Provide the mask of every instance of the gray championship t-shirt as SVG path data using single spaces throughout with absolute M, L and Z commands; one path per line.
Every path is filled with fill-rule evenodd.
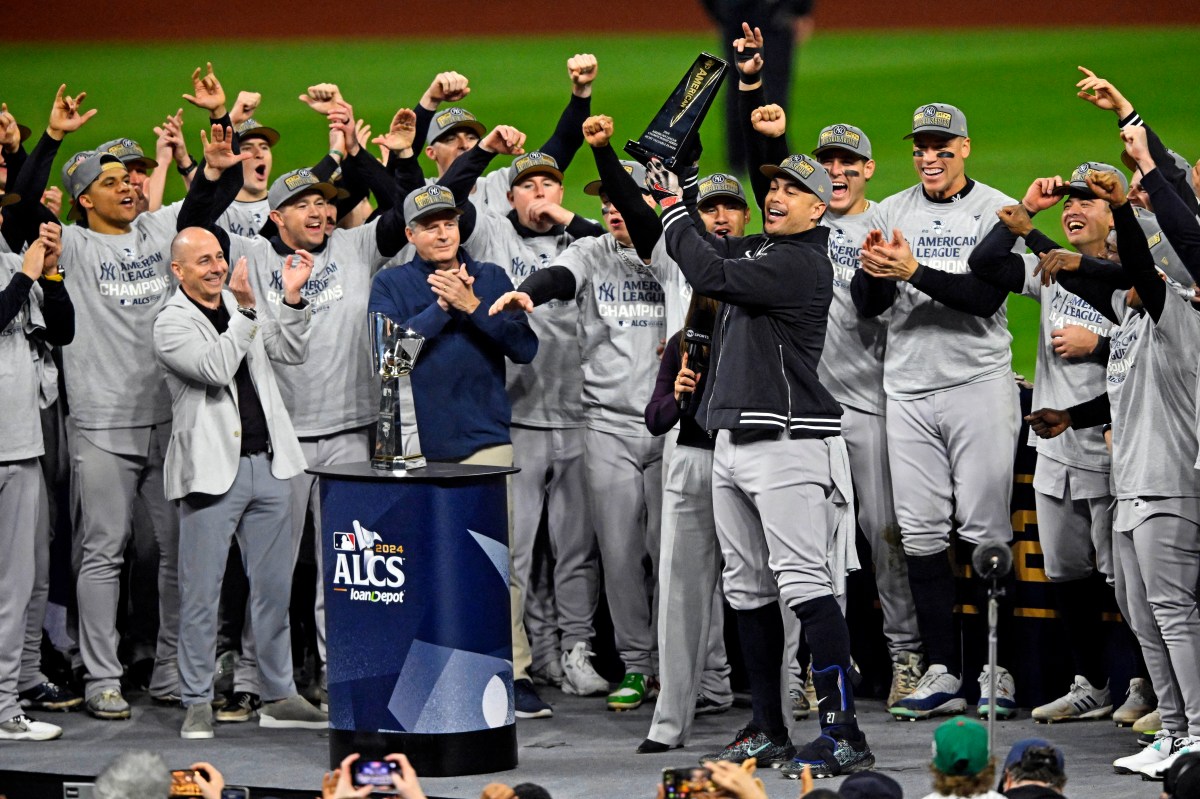
M 73 418 L 80 429 L 99 429 L 144 427 L 168 422 L 171 418 L 171 401 L 162 373 L 154 356 L 152 328 L 156 315 L 176 285 L 170 266 L 170 246 L 175 234 L 180 202 L 152 212 L 137 215 L 128 234 L 101 234 L 76 225 L 63 226 L 60 266 L 73 303 L 77 336 L 63 351 L 65 378 Z
M 884 388 L 889 399 L 912 400 L 960 386 L 1008 376 L 1011 371 L 1011 336 L 1008 330 L 1004 305 L 987 319 L 949 308 L 906 282 L 900 282 L 893 307 L 884 359 Z M 927 268 L 958 274 L 968 273 L 968 256 L 995 223 L 997 209 L 1017 202 L 983 183 L 975 183 L 969 194 L 956 201 L 943 203 L 929 201 L 919 184 L 885 199 L 878 205 L 876 225 L 889 239 L 893 228 L 899 228 L 908 242 L 916 261 Z M 1024 252 L 1024 240 L 1018 240 L 1013 252 Z
M 1053 351 L 1052 331 L 1070 325 L 1081 326 L 1102 337 L 1108 337 L 1111 324 L 1106 317 L 1081 298 L 1062 287 L 1058 281 L 1043 287 L 1040 277 L 1033 274 L 1039 263 L 1037 255 L 1027 254 L 1023 256 L 1025 268 L 1025 281 L 1022 294 L 1040 302 L 1039 344 L 1036 355 L 1036 378 L 1034 382 L 1032 408 L 1067 408 L 1097 396 L 1105 390 L 1106 365 L 1094 359 L 1080 359 L 1064 360 Z M 1109 472 L 1110 460 L 1101 427 L 1078 430 L 1070 428 L 1061 435 L 1051 439 L 1041 439 L 1030 430 L 1029 443 L 1040 455 L 1070 466 L 1097 472 Z
M 879 415 L 885 413 L 886 399 L 883 387 L 884 357 L 891 309 L 869 320 L 858 314 L 851 295 L 851 281 L 856 270 L 861 268 L 860 256 L 862 243 L 871 229 L 876 226 L 875 212 L 878 204 L 871 203 L 862 214 L 842 215 L 826 212 L 820 223 L 829 229 L 829 254 L 833 267 L 833 291 L 824 347 L 818 369 L 819 382 L 842 404 L 863 412 Z
M 552 300 L 540 306 L 529 317 L 530 324 L 539 341 L 538 353 L 530 364 L 506 363 L 506 387 L 512 406 L 512 423 L 535 428 L 580 428 L 584 422 L 582 399 L 582 344 L 579 330 L 580 308 L 576 301 Z M 480 210 L 471 236 L 462 245 L 474 259 L 501 265 L 515 287 L 533 273 L 548 265 L 573 242 L 572 237 L 565 233 L 528 237 L 522 237 L 507 218 L 492 212 Z
M 679 269 L 666 254 L 665 241 L 660 238 L 650 265 L 644 264 L 634 249 L 621 247 L 610 233 L 599 237 L 577 240 L 552 262 L 570 269 L 577 282 L 576 299 L 580 309 L 583 358 L 583 401 L 586 427 L 594 430 L 635 437 L 651 437 L 644 423 L 644 410 L 653 391 L 659 363 L 657 349 L 665 334 L 664 290 L 655 275 Z
M 1119 500 L 1143 497 L 1200 497 L 1200 473 L 1193 468 L 1197 453 L 1196 416 L 1197 355 L 1196 344 L 1200 339 L 1200 316 L 1189 301 L 1168 290 L 1163 311 L 1157 323 L 1143 312 L 1138 335 L 1136 358 L 1127 366 L 1118 404 L 1113 403 L 1113 471 L 1114 493 Z M 1114 310 L 1123 311 L 1124 296 L 1114 300 Z M 1117 337 L 1113 335 L 1113 357 L 1117 354 Z M 1121 326 L 1124 333 L 1128 319 L 1126 315 Z M 1110 362 L 1110 395 L 1113 369 Z
M 298 437 L 308 438 L 325 436 L 368 425 L 376 417 L 377 409 L 374 393 L 367 310 L 372 278 L 385 261 L 376 244 L 376 221 L 349 230 L 335 229 L 320 252 L 314 252 L 314 267 L 300 294 L 312 307 L 311 330 L 307 360 L 299 365 L 274 364 L 276 380 Z M 251 283 L 259 310 L 278 318 L 283 298 L 282 271 L 286 256 L 278 254 L 266 238 L 231 237 L 231 260 L 248 257 Z
M 268 220 L 270 209 L 268 199 L 250 201 L 234 201 L 218 219 L 216 225 L 231 234 L 246 237 L 255 237 Z

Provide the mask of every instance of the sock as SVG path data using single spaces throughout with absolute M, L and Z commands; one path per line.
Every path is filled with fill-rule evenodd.
M 946 551 L 923 556 L 906 555 L 909 582 L 915 604 L 918 627 L 925 650 L 926 659 L 929 664 L 942 664 L 953 676 L 961 678 L 962 674 L 961 652 L 959 642 L 959 627 L 953 612 L 955 597 L 955 582 Z
M 1107 682 L 1103 651 L 1104 633 L 1099 611 L 1103 605 L 1101 592 L 1097 590 L 1096 580 L 1092 577 L 1053 583 L 1057 608 L 1062 622 L 1062 628 L 1070 645 L 1076 673 L 1083 676 L 1096 688 L 1103 688 Z
M 750 686 L 753 715 L 751 724 L 771 738 L 777 744 L 788 738 L 788 727 L 784 717 L 781 701 L 780 668 L 784 652 L 784 634 L 782 618 L 778 603 L 773 602 L 752 610 L 736 610 L 736 614 L 741 650 Z
M 1014 663 L 1018 658 L 1014 655 L 1021 643 L 1016 639 L 1015 620 L 1013 612 L 1016 585 L 1016 576 L 1014 568 L 998 582 L 1003 593 L 998 599 L 997 630 L 997 665 L 1002 668 L 1007 663 Z M 971 640 L 978 640 L 984 643 L 982 661 L 986 666 L 987 620 L 988 592 L 991 581 L 972 576 L 968 584 L 963 601 L 974 605 L 978 611 L 979 626 L 983 638 Z
M 818 714 L 823 734 L 836 739 L 862 740 L 862 736 L 857 725 L 853 692 L 847 673 L 850 668 L 851 658 L 849 634 L 845 619 L 835 599 L 828 595 L 803 602 L 794 607 L 793 611 L 802 623 L 806 639 L 812 652 L 814 686 L 818 699 Z

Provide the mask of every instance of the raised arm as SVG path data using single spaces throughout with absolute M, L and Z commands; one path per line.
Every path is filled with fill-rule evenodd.
M 1200 279 L 1200 224 L 1197 219 L 1194 207 L 1190 207 L 1179 196 L 1166 171 L 1158 166 L 1151 154 L 1147 139 L 1147 127 L 1131 126 L 1121 131 L 1126 154 L 1143 174 L 1142 185 L 1150 194 L 1156 215 L 1163 232 L 1195 282 Z
M 1012 251 L 1018 240 L 1033 229 L 1031 220 L 1022 205 L 1002 207 L 997 213 L 1000 219 L 973 250 L 968 259 L 968 266 L 973 274 L 988 283 L 1012 293 L 1021 293 L 1025 284 L 1025 269 L 1024 258 Z
M 568 74 L 572 84 L 572 95 L 566 107 L 560 115 L 555 129 L 548 140 L 541 146 L 540 151 L 555 158 L 561 171 L 565 172 L 585 140 L 581 131 L 583 122 L 591 115 L 591 104 L 592 84 L 598 73 L 597 58 L 591 54 L 576 54 L 567 61 Z
M 610 144 L 613 128 L 613 120 L 607 116 L 600 115 L 591 117 L 585 122 L 582 129 L 586 140 L 592 148 L 603 191 L 613 205 L 620 213 L 638 255 L 647 262 L 651 259 L 654 248 L 662 234 L 662 226 L 656 213 L 643 197 L 643 188 L 625 170 Z

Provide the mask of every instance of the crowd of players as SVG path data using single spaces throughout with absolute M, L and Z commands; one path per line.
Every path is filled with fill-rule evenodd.
M 210 114 L 200 161 L 188 153 L 179 112 L 157 127 L 153 158 L 129 138 L 72 155 L 62 172 L 64 198 L 46 186 L 55 154 L 96 112 L 60 87 L 44 133 L 26 154 L 27 128 L 0 112 L 4 176 L 0 357 L 6 412 L 0 424 L 0 740 L 47 740 L 62 731 L 23 710 L 83 708 L 98 719 L 128 719 L 117 625 L 122 568 L 131 534 L 157 583 L 157 635 L 147 687 L 154 700 L 186 706 L 183 737 L 212 738 L 215 721 L 322 727 L 327 715 L 296 692 L 286 611 L 306 526 L 321 531 L 312 467 L 367 460 L 375 407 L 365 312 L 382 311 L 428 339 L 412 378 L 423 451 L 431 460 L 520 466 L 509 487 L 514 700 L 518 718 L 551 717 L 534 684 L 553 685 L 627 711 L 658 697 L 642 754 L 687 744 L 694 716 L 732 706 L 722 604 L 733 607 L 752 696 L 753 718 L 714 758 L 833 776 L 870 768 L 875 759 L 856 721 L 849 633 L 844 619 L 845 574 L 857 568 L 855 524 L 869 541 L 893 670 L 887 708 L 895 717 L 918 719 L 967 711 L 957 600 L 949 554 L 952 532 L 969 544 L 1010 541 L 1011 462 L 1021 421 L 1004 306 L 1010 292 L 1042 304 L 1031 429 L 1038 435 L 1034 485 L 1041 545 L 1077 677 L 1064 697 L 1032 711 L 1040 721 L 1113 717 L 1151 735 L 1145 750 L 1113 763 L 1118 772 L 1158 776 L 1200 741 L 1200 541 L 1195 278 L 1200 266 L 1195 172 L 1164 145 L 1114 85 L 1084 69 L 1078 96 L 1115 116 L 1131 183 L 1117 167 L 1087 159 L 1069 177 L 1037 178 L 1019 201 L 966 175 L 972 143 L 963 111 L 938 101 L 917 107 L 910 134 L 917 185 L 878 202 L 867 197 L 875 162 L 868 134 L 850 123 L 824 126 L 810 157 L 792 150 L 784 112 L 764 95 L 762 34 L 745 25 L 736 63 L 753 202 L 735 175 L 620 160 L 611 145 L 613 119 L 591 113 L 595 57 L 569 58 L 570 97 L 553 134 L 534 152 L 513 126 L 487 128 L 460 104 L 471 90 L 462 74 L 444 72 L 375 139 L 334 84 L 313 85 L 300 99 L 328 121 L 330 150 L 314 164 L 271 179 L 276 131 L 255 119 L 260 96 L 243 92 L 231 106 L 211 66 L 195 72 L 189 102 Z M 78 610 L 72 624 L 82 697 L 39 670 L 53 507 L 69 507 Z M 1103 573 L 1137 641 L 1140 671 L 1115 712 L 1102 649 L 1095 571 Z M 625 675 L 616 687 L 596 673 L 590 649 L 601 574 Z M 599 198 L 603 226 L 562 207 L 565 174 L 585 143 L 601 176 L 583 190 Z M 219 622 L 243 619 L 232 696 L 213 696 Z M 1002 667 L 979 675 L 979 714 L 1016 712 L 1013 677 Z M 236 535 L 250 589 L 222 592 L 226 553 Z M 796 748 L 788 724 L 811 713 L 813 687 L 821 735 Z M 1060 204 L 1065 250 L 1033 225 Z M 172 163 L 190 189 L 182 203 L 161 203 Z M 318 659 L 325 659 L 320 585 L 315 607 Z M 227 388 L 229 418 L 203 407 Z M 422 174 L 420 141 L 438 176 Z M 745 235 L 757 207 L 763 233 Z M 1001 664 L 1010 653 L 1001 613 Z M 498 155 L 513 162 L 484 174 Z

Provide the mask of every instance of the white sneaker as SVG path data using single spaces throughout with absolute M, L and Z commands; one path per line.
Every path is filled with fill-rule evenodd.
M 1119 774 L 1129 774 L 1140 773 L 1144 767 L 1161 762 L 1171 755 L 1178 739 L 1174 734 L 1165 730 L 1160 730 L 1155 737 L 1155 741 L 1136 754 L 1120 758 L 1113 761 L 1114 771 Z
M 62 728 L 52 724 L 36 721 L 23 714 L 19 714 L 6 721 L 0 723 L 0 740 L 15 741 L 44 741 L 56 739 L 62 735 Z
M 607 694 L 611 685 L 595 671 L 590 659 L 592 653 L 585 642 L 579 641 L 569 651 L 562 653 L 561 662 L 563 672 L 562 689 L 564 693 L 580 696 L 593 696 Z
M 1076 675 L 1067 695 L 1033 709 L 1031 714 L 1034 721 L 1047 723 L 1077 719 L 1101 719 L 1107 717 L 1112 711 L 1113 707 L 1108 684 L 1101 688 L 1095 688 L 1083 675 Z
M 1015 700 L 1015 684 L 1010 672 L 1002 667 L 997 666 L 996 695 L 994 699 L 996 708 L 996 719 L 1007 719 L 1013 717 L 1017 711 L 1017 706 Z M 978 717 L 983 718 L 988 717 L 991 701 L 988 696 L 990 689 L 990 673 L 988 665 L 983 667 L 978 680 L 980 687 L 980 697 L 977 707 Z
M 887 700 L 886 707 L 892 707 L 900 700 L 912 694 L 916 689 L 920 679 L 924 672 L 924 665 L 920 654 L 913 652 L 901 652 L 892 665 L 892 680 Z
M 1163 760 L 1148 764 L 1139 770 L 1144 779 L 1155 780 L 1163 780 L 1167 772 L 1180 757 L 1191 752 L 1200 751 L 1200 738 L 1177 738 L 1169 756 Z
M 966 701 L 960 695 L 962 680 L 947 672 L 945 665 L 935 664 L 929 667 L 918 683 L 915 690 L 908 696 L 900 700 L 888 710 L 893 716 L 915 720 L 937 715 L 957 715 L 966 712 Z
M 1131 678 L 1125 702 L 1115 710 L 1112 717 L 1115 724 L 1119 726 L 1130 726 L 1157 707 L 1157 699 L 1149 682 L 1144 678 Z

